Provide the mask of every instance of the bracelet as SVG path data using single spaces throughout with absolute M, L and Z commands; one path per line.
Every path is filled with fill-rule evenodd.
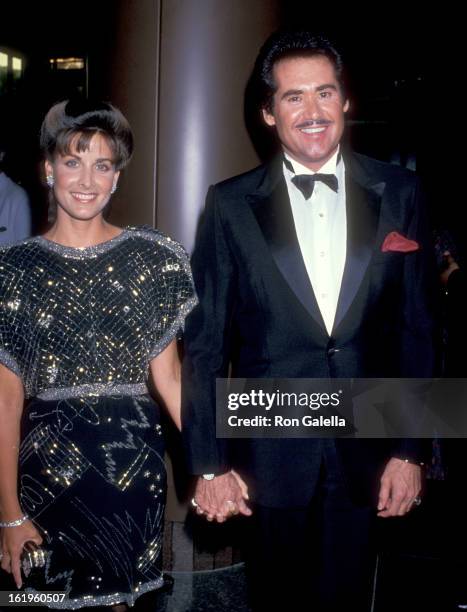
M 20 518 L 10 522 L 0 522 L 0 528 L 9 528 L 19 526 L 21 525 L 28 520 L 29 520 L 29 515 L 25 514 Z

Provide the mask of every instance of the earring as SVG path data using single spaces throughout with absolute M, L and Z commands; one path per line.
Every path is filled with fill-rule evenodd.
M 55 182 L 54 179 L 53 175 L 47 175 L 46 177 L 46 181 L 49 188 L 53 188 Z
M 114 183 L 111 189 L 110 193 L 111 195 L 115 193 L 117 189 L 117 185 L 118 184 Z

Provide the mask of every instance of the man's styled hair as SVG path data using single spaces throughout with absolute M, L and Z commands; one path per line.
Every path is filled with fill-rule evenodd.
M 133 151 L 133 135 L 129 123 L 120 111 L 111 104 L 103 102 L 96 103 L 85 99 L 77 99 L 63 101 L 52 106 L 48 112 L 43 122 L 40 133 L 40 145 L 44 155 L 48 159 L 52 161 L 55 155 L 69 155 L 72 142 L 78 152 L 88 150 L 91 139 L 96 134 L 100 134 L 104 137 L 112 152 L 116 170 L 120 170 L 128 164 Z
M 267 112 L 272 112 L 273 106 L 273 97 L 277 87 L 273 75 L 274 66 L 281 60 L 297 57 L 307 57 L 322 56 L 328 59 L 334 67 L 336 77 L 343 97 L 345 98 L 344 68 L 341 55 L 326 37 L 313 34 L 307 31 L 277 31 L 268 38 L 260 50 L 255 66 L 259 90 L 260 104 Z

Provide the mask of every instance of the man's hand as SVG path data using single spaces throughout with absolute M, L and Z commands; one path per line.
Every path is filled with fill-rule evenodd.
M 253 513 L 244 501 L 249 499 L 246 484 L 236 472 L 232 470 L 225 474 L 217 476 L 212 480 L 208 481 L 201 477 L 198 478 L 193 499 L 197 505 L 195 510 L 199 514 L 204 514 L 209 521 L 215 520 L 218 522 L 223 522 L 229 517 L 240 513 L 246 516 L 250 516 Z
M 378 504 L 378 516 L 383 518 L 393 516 L 402 516 L 408 512 L 421 491 L 421 467 L 396 458 L 391 458 L 388 462 L 381 478 L 381 483 Z

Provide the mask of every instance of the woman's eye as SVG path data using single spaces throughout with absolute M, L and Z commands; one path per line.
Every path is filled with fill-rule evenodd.
M 78 161 L 74 159 L 70 159 L 65 162 L 65 165 L 70 168 L 72 168 L 77 167 L 78 163 Z
M 96 165 L 97 169 L 102 172 L 106 172 L 110 170 L 110 166 L 107 164 L 101 163 Z

